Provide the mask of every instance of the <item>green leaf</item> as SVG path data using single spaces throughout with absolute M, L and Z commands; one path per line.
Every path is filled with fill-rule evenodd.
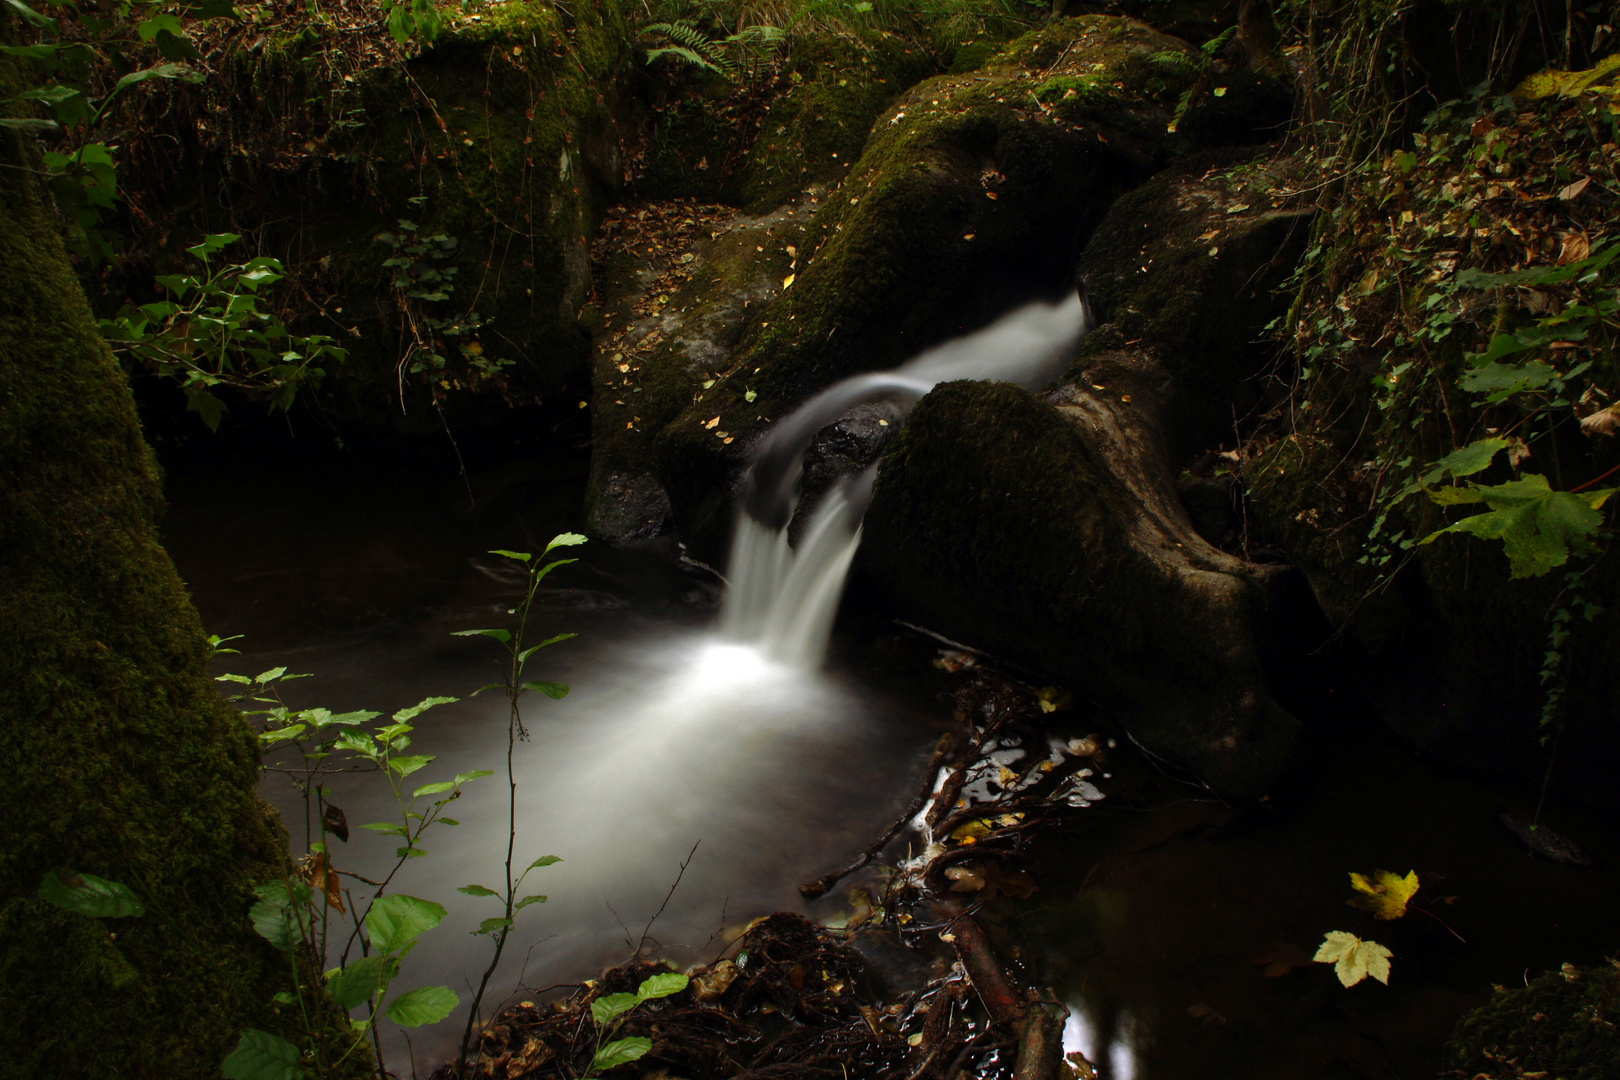
M 391 719 L 398 723 L 403 723 L 415 718 L 423 712 L 435 706 L 457 702 L 458 698 L 451 696 L 433 696 L 425 699 L 414 706 L 399 710 L 392 715 Z
M 194 75 L 193 69 L 183 64 L 175 63 L 166 63 L 129 73 L 119 79 L 115 86 L 115 90 L 120 90 L 128 86 L 155 78 L 172 79 Z
M 501 549 L 493 549 L 489 553 L 527 563 L 531 560 L 532 554 L 525 552 L 518 552 Z
M 592 1073 L 610 1069 L 639 1059 L 651 1050 L 652 1044 L 651 1039 L 644 1037 L 630 1037 L 604 1045 L 596 1053 L 589 1068 Z
M 27 22 L 36 27 L 49 30 L 55 32 L 57 25 L 57 21 L 39 13 L 21 0 L 5 0 L 5 3 Z
M 185 31 L 183 25 L 176 15 L 165 13 L 152 16 L 138 24 L 137 31 L 140 41 L 151 42 L 160 31 L 166 31 L 178 36 L 184 35 Z
M 530 681 L 521 684 L 521 689 L 538 691 L 553 699 L 563 699 L 569 692 L 569 687 L 565 684 L 540 681 Z
M 481 630 L 470 630 L 453 632 L 452 636 L 488 636 L 503 643 L 509 642 L 511 638 L 510 632 L 503 629 L 485 629 Z
M 470 932 L 476 935 L 492 935 L 497 931 L 512 926 L 512 919 L 496 917 L 484 919 L 477 930 Z
M 328 980 L 327 989 L 332 1001 L 342 1010 L 346 1012 L 364 1004 L 383 989 L 387 957 L 379 952 L 351 962 Z
M 396 835 L 407 838 L 409 834 L 405 825 L 395 822 L 377 822 L 360 825 L 360 828 L 383 833 Z
M 548 896 L 537 894 L 533 894 L 524 897 L 512 906 L 514 915 L 526 907 L 536 903 L 542 903 L 547 902 Z
M 439 1022 L 449 1016 L 459 1003 L 459 997 L 446 986 L 417 987 L 394 998 L 386 1007 L 385 1014 L 396 1023 L 403 1027 L 415 1027 Z
M 1558 374 L 1551 366 L 1540 360 L 1533 360 L 1525 364 L 1505 364 L 1497 362 L 1474 368 L 1460 376 L 1459 385 L 1469 392 L 1490 394 L 1488 400 L 1494 403 L 1516 394 L 1546 386 Z
M 40 118 L 18 118 L 0 117 L 0 128 L 8 128 L 16 130 L 45 131 L 56 131 L 60 129 L 60 125 L 52 120 Z
M 384 952 L 400 951 L 412 943 L 423 933 L 439 925 L 446 914 L 445 909 L 437 903 L 401 894 L 383 896 L 373 904 L 364 921 L 372 946 Z
M 1459 477 L 1473 475 L 1487 468 L 1498 452 L 1507 447 L 1508 440 L 1500 438 L 1488 438 L 1475 441 L 1437 461 L 1424 476 L 1421 482 L 1423 486 L 1433 485 L 1448 476 Z
M 249 911 L 249 918 L 256 932 L 278 950 L 290 951 L 308 938 L 311 927 L 310 906 L 313 894 L 309 886 L 300 882 L 273 882 L 254 887 L 254 892 L 260 898 Z
M 295 1045 L 275 1035 L 254 1029 L 245 1029 L 237 1046 L 221 1065 L 223 1075 L 230 1080 L 301 1080 L 303 1073 L 299 1065 L 300 1051 Z
M 494 891 L 483 886 L 475 884 L 470 884 L 458 888 L 457 891 L 468 895 L 480 897 L 495 897 L 501 895 Z
M 145 909 L 130 889 L 122 884 L 88 874 L 70 875 L 66 882 L 55 872 L 47 872 L 43 877 L 39 892 L 40 898 L 58 907 L 87 916 L 109 918 L 144 916 Z
M 548 646 L 576 637 L 576 633 L 562 633 L 549 638 L 520 652 L 520 662 L 524 662 L 537 651 Z
M 1489 512 L 1473 515 L 1425 537 L 1420 543 L 1429 543 L 1444 533 L 1459 532 L 1490 540 L 1501 540 L 1510 562 L 1512 578 L 1539 576 L 1567 562 L 1571 550 L 1587 550 L 1604 522 L 1600 509 L 1615 489 L 1576 493 L 1551 490 L 1545 477 L 1534 474 L 1496 486 L 1473 486 L 1472 493 L 1491 508 Z
M 592 1016 L 598 1024 L 603 1026 L 634 1009 L 642 1003 L 642 999 L 632 993 L 618 993 L 597 998 L 591 1005 Z
M 581 545 L 587 542 L 587 538 L 583 535 L 574 533 L 562 533 L 554 537 L 547 545 L 545 553 L 562 546 L 574 546 Z
M 412 794 L 413 799 L 426 795 L 436 794 L 451 790 L 456 786 L 452 781 L 442 781 L 425 785 L 414 790 Z
M 526 868 L 526 871 L 555 864 L 563 861 L 560 857 L 553 855 L 547 855 L 537 859 Z
M 396 771 L 402 778 L 412 774 L 433 761 L 433 756 L 413 755 L 408 755 L 392 758 L 389 763 L 390 767 Z
M 493 770 L 475 770 L 470 772 L 457 774 L 453 782 L 458 785 L 465 783 L 469 781 L 493 775 Z
M 684 990 L 690 981 L 686 975 L 674 972 L 663 972 L 650 977 L 641 984 L 637 991 L 637 996 L 643 1001 L 666 997 Z

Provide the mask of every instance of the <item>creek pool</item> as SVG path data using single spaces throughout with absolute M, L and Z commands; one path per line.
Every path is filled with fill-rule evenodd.
M 1107 800 L 1067 814 L 1031 852 L 1039 890 L 1027 901 L 989 903 L 982 913 L 1013 941 L 1026 979 L 1054 987 L 1072 1013 L 1065 1039 L 1114 1080 L 1434 1077 L 1450 1026 L 1490 990 L 1563 963 L 1598 964 L 1612 948 L 1619 853 L 1609 826 L 1571 806 L 1552 806 L 1549 820 L 1598 860 L 1589 870 L 1532 860 L 1495 819 L 1502 810 L 1529 811 L 1535 794 L 1433 770 L 1397 750 L 1353 702 L 1313 722 L 1323 747 L 1316 768 L 1263 805 L 1236 809 L 1162 773 L 1127 747 L 1113 754 Z M 710 961 L 750 918 L 784 909 L 835 919 L 845 906 L 838 894 L 808 905 L 795 888 L 857 853 L 895 817 L 917 785 L 948 710 L 868 632 L 836 638 L 827 671 L 813 676 L 760 662 L 711 636 L 719 586 L 705 570 L 589 544 L 547 583 L 534 632 L 580 635 L 538 654 L 532 676 L 571 684 L 566 700 L 526 699 L 530 739 L 517 747 L 519 864 L 553 853 L 565 861 L 536 871 L 525 889 L 550 897 L 521 914 L 485 1007 L 579 981 L 631 955 L 639 939 L 678 962 Z M 519 580 L 488 548 L 539 549 L 554 533 L 578 528 L 585 462 L 580 456 L 474 472 L 475 514 L 460 480 L 448 472 L 362 464 L 285 469 L 171 470 L 165 539 L 212 633 L 247 635 L 218 670 L 252 673 L 283 664 L 314 677 L 291 684 L 289 703 L 390 712 L 435 694 L 463 697 L 419 717 L 414 752 L 438 755 L 417 784 L 477 768 L 496 769 L 453 806 L 461 825 L 433 830 L 390 888 L 444 903 L 449 915 L 408 959 L 399 986 L 447 983 L 467 1002 L 489 955 L 487 940 L 468 935 L 494 904 L 456 892 L 462 884 L 498 885 L 506 841 L 504 700 L 465 695 L 498 677 L 495 646 L 451 632 L 506 624 Z M 1347 930 L 1392 948 L 1392 983 L 1345 988 L 1311 955 L 1327 930 Z M 1422 912 L 1385 924 L 1349 907 L 1349 871 L 1418 871 Z M 425 1074 L 455 1050 L 460 1017 L 386 1042 L 391 1068 Z M 398 816 L 378 777 L 345 775 L 327 784 L 352 826 Z M 338 868 L 376 877 L 392 866 L 393 839 L 357 829 L 333 854 Z M 263 789 L 301 842 L 304 804 L 283 776 L 269 775 Z

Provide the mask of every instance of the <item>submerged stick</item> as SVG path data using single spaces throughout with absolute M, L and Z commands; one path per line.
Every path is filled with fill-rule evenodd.
M 940 738 L 927 768 L 925 783 L 897 820 L 852 863 L 798 887 L 801 895 L 808 899 L 815 899 L 824 895 L 843 878 L 859 870 L 872 862 L 903 828 L 916 818 L 934 792 L 935 779 L 940 766 L 950 757 L 955 741 L 952 733 L 948 732 Z

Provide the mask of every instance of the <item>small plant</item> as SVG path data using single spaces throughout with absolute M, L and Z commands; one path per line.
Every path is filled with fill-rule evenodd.
M 440 1022 L 459 1005 L 459 997 L 446 986 L 417 987 L 389 998 L 389 992 L 418 937 L 441 923 L 446 909 L 431 900 L 385 892 L 405 861 L 427 854 L 421 840 L 429 827 L 459 824 L 442 812 L 462 794 L 463 785 L 492 773 L 480 770 L 406 790 L 406 780 L 431 763 L 431 756 L 407 754 L 416 718 L 429 709 L 458 699 L 435 696 L 393 714 L 389 723 L 367 732 L 362 726 L 381 715 L 368 710 L 337 714 L 322 708 L 293 710 L 281 699 L 281 686 L 300 677 L 279 666 L 252 677 L 225 674 L 220 680 L 248 687 L 235 699 L 267 706 L 243 711 L 264 718 L 260 739 L 266 754 L 293 752 L 297 759 L 267 761 L 265 769 L 290 776 L 304 798 L 306 856 L 277 880 L 258 886 L 250 920 L 258 933 L 287 956 L 295 990 L 277 995 L 277 1005 L 297 1008 L 298 1023 L 319 1075 L 344 1063 L 369 1037 L 381 1075 L 386 1075 L 378 1026 L 384 1018 L 405 1028 Z M 362 910 L 331 858 L 330 839 L 347 842 L 351 833 L 343 810 L 329 802 L 321 778 L 350 771 L 375 771 L 388 781 L 400 813 L 397 820 L 364 824 L 360 828 L 400 838 L 395 864 L 383 880 L 365 882 L 373 889 Z M 299 1046 L 273 1034 L 249 1028 L 223 1067 L 225 1076 L 237 1080 L 295 1080 L 302 1075 Z M 351 1020 L 352 1037 L 333 1043 L 322 1015 L 329 1003 L 345 1013 L 364 1008 L 364 1017 Z M 353 918 L 353 929 L 346 934 L 330 920 L 332 913 Z M 325 971 L 324 983 L 312 974 L 326 969 L 335 952 L 338 966 Z
M 445 391 L 496 377 L 514 362 L 486 356 L 477 332 L 489 322 L 476 311 L 456 312 L 450 308 L 458 268 L 450 263 L 460 245 L 457 238 L 443 234 L 423 235 L 418 223 L 403 218 L 397 222 L 397 232 L 378 233 L 374 240 L 395 252 L 382 266 L 392 272 L 390 282 L 398 300 L 408 341 L 398 372 L 422 375 L 434 390 L 436 401 Z M 452 358 L 460 358 L 460 371 L 452 367 Z M 421 206 L 426 200 L 419 196 L 410 201 Z
M 526 667 L 535 652 L 575 636 L 572 632 L 555 635 L 530 646 L 526 636 L 536 594 L 541 582 L 555 569 L 578 561 L 570 558 L 537 563 L 532 553 L 498 550 L 490 553 L 521 562 L 526 570 L 526 588 L 522 599 L 509 613 L 518 617 L 514 630 L 499 628 L 458 631 L 456 636 L 486 636 L 500 644 L 506 655 L 501 681 L 481 687 L 474 695 L 492 689 L 503 689 L 508 699 L 508 743 L 506 757 L 508 788 L 508 843 L 504 865 L 504 889 L 497 890 L 472 883 L 458 890 L 471 896 L 497 898 L 503 903 L 503 914 L 485 919 L 473 933 L 490 937 L 493 945 L 492 956 L 480 980 L 470 1009 L 458 1056 L 458 1071 L 464 1069 L 483 996 L 499 963 L 517 914 L 532 904 L 546 902 L 546 895 L 518 895 L 530 871 L 561 861 L 552 854 L 537 858 L 515 875 L 516 797 L 515 753 L 517 741 L 527 741 L 528 731 L 522 720 L 520 704 L 523 695 L 532 690 L 558 701 L 570 691 L 565 684 L 524 679 Z M 556 548 L 584 544 L 585 536 L 566 532 L 553 538 L 539 557 L 542 561 Z
M 216 429 L 227 406 L 212 392 L 222 385 L 268 401 L 272 409 L 289 409 L 301 387 L 319 386 L 329 362 L 342 362 L 348 354 L 326 335 L 293 335 L 274 313 L 261 306 L 262 292 L 286 276 L 280 261 L 263 255 L 243 262 L 211 266 L 211 258 L 241 238 L 237 234 L 211 234 L 187 251 L 202 264 L 198 273 L 159 276 L 156 281 L 175 298 L 141 305 L 127 304 L 115 318 L 100 320 L 99 329 L 112 348 L 136 366 L 176 380 L 187 396 L 188 410 L 197 412 L 211 430 Z
M 690 981 L 686 975 L 673 972 L 664 972 L 652 976 L 642 982 L 636 992 L 608 995 L 598 998 L 591 1003 L 591 1014 L 597 1026 L 596 1048 L 583 1080 L 594 1080 L 604 1071 L 637 1060 L 649 1052 L 652 1046 L 651 1039 L 644 1037 L 613 1038 L 634 1010 L 647 1001 L 670 996 L 685 989 Z

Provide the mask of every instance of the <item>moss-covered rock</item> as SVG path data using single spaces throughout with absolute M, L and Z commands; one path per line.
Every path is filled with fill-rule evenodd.
M 724 542 L 727 494 L 752 434 L 820 388 L 857 372 L 888 367 L 942 340 L 982 326 L 1017 303 L 1062 290 L 1082 246 L 1111 201 L 1160 165 L 1172 87 L 1147 84 L 1157 77 L 1148 57 L 1185 46 L 1131 20 L 1092 16 L 1059 22 L 1020 38 L 980 72 L 925 80 L 897 101 L 877 123 L 851 176 L 822 202 L 796 277 L 739 342 L 732 366 L 748 377 L 727 379 L 656 436 L 657 469 L 684 534 L 712 554 Z M 1091 79 L 1097 92 L 1083 96 L 1039 93 L 1053 78 Z
M 646 160 L 633 184 L 635 194 L 647 198 L 687 197 L 719 200 L 759 216 L 800 199 L 808 188 L 836 186 L 853 166 L 877 117 L 894 98 L 937 69 L 932 54 L 911 38 L 878 31 L 863 36 L 798 31 L 790 36 L 780 66 L 763 85 L 685 70 L 653 95 L 657 105 L 648 124 Z
M 6 773 L 0 828 L 0 1032 L 5 1075 L 20 1078 L 213 1078 L 245 1026 L 278 1030 L 268 999 L 286 983 L 286 963 L 249 926 L 250 887 L 281 875 L 286 859 L 277 817 L 257 796 L 258 760 L 255 734 L 216 691 L 207 671 L 210 646 L 154 526 L 162 505 L 158 470 L 141 434 L 125 378 L 99 335 L 62 249 L 57 216 L 31 180 L 39 160 L 15 131 L 0 128 L 0 168 L 9 178 L 0 210 L 0 461 L 8 481 L 0 487 L 0 761 Z M 98 920 L 52 907 L 37 896 L 43 875 L 52 870 L 90 873 L 126 884 L 146 905 L 141 917 Z
M 642 540 L 669 530 L 671 508 L 668 496 L 654 477 L 653 437 L 687 408 L 704 401 L 715 382 L 735 374 L 732 355 L 738 337 L 780 291 L 782 280 L 794 271 L 810 220 L 809 205 L 782 208 L 762 217 L 737 217 L 690 253 L 690 276 L 674 291 L 665 291 L 667 276 L 641 258 L 622 252 L 609 261 L 602 284 L 602 302 L 625 332 L 600 337 L 593 366 L 591 482 L 587 494 L 587 526 L 592 536 L 613 542 Z
M 1620 1074 L 1620 974 L 1614 967 L 1579 969 L 1567 966 L 1564 972 L 1545 973 L 1522 988 L 1498 989 L 1491 1002 L 1462 1018 L 1445 1048 L 1447 1076 L 1479 1080 L 1522 1080 L 1533 1076 L 1563 1080 L 1603 1080 Z

